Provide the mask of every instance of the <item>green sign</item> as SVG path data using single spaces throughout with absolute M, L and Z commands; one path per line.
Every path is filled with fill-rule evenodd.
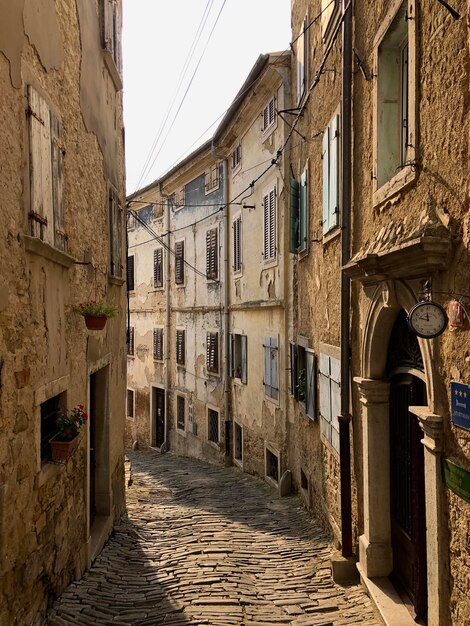
M 442 459 L 442 464 L 443 476 L 446 486 L 463 499 L 468 502 L 470 502 L 470 472 L 460 467 L 447 459 Z

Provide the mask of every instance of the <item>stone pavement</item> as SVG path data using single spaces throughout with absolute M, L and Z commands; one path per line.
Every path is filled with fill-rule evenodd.
M 128 518 L 122 521 L 88 573 L 79 582 L 71 584 L 49 613 L 47 625 L 152 626 L 218 625 L 223 626 L 334 626 L 357 624 L 377 626 L 382 623 L 375 613 L 367 596 L 360 586 L 340 587 L 332 582 L 328 565 L 331 548 L 320 526 L 312 520 L 295 497 L 280 499 L 267 485 L 232 468 L 215 467 L 204 463 L 149 451 L 129 453 L 132 466 L 132 483 L 128 491 Z

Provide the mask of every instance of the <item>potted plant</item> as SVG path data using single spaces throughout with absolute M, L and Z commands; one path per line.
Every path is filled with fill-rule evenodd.
M 56 418 L 56 424 L 57 432 L 54 437 L 49 442 L 51 447 L 52 457 L 52 461 L 58 463 L 65 463 L 75 451 L 78 445 L 80 430 L 89 418 L 83 404 L 79 404 L 71 409 L 67 409 L 59 412 Z
M 84 317 L 87 328 L 91 330 L 102 330 L 106 324 L 107 318 L 114 317 L 117 315 L 117 307 L 106 303 L 92 300 L 81 304 L 73 308 L 74 312 Z

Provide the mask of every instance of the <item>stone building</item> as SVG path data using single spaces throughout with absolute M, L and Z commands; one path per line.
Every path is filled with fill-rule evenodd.
M 49 600 L 87 569 L 125 507 L 123 454 L 125 385 L 125 352 L 124 225 L 120 199 L 124 198 L 124 179 L 120 45 L 120 2 L 78 0 L 71 2 L 24 0 L 0 5 L 0 113 L 2 121 L 0 181 L 2 195 L 0 259 L 2 263 L 0 317 L 0 624 L 28 626 L 41 623 Z M 55 435 L 55 414 L 80 403 L 89 411 L 89 421 L 80 438 L 78 448 L 66 464 L 51 464 L 49 440 Z M 105 331 L 87 331 L 83 319 L 71 310 L 81 302 L 102 299 L 118 308 L 118 317 L 108 320 Z

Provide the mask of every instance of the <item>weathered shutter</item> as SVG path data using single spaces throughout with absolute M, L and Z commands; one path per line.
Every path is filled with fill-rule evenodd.
M 66 250 L 67 238 L 65 231 L 63 196 L 63 157 L 64 149 L 61 142 L 61 125 L 58 119 L 51 112 L 50 116 L 51 134 L 52 177 L 52 195 L 53 199 L 54 229 L 54 246 L 62 250 Z
M 290 223 L 290 252 L 296 253 L 299 246 L 299 214 L 300 192 L 300 187 L 299 182 L 294 179 L 291 179 L 291 192 L 290 215 L 291 218 Z
M 278 348 L 277 337 L 271 337 L 271 347 L 270 351 L 271 359 L 271 380 L 272 390 L 271 397 L 277 400 L 278 396 L 279 381 L 278 378 Z
M 306 350 L 306 412 L 309 417 L 313 419 L 315 418 L 316 410 L 316 360 L 315 355 L 311 350 Z
M 241 381 L 243 384 L 247 384 L 247 335 L 240 335 L 241 361 Z
M 323 217 L 322 226 L 323 224 L 323 233 L 327 233 L 330 229 L 329 218 L 329 208 L 330 204 L 329 199 L 329 192 L 330 188 L 329 181 L 329 150 L 330 146 L 329 133 L 329 127 L 327 127 L 323 135 L 322 148 L 322 159 L 323 179 L 323 183 L 322 187 L 323 191 L 322 197 Z
M 298 400 L 298 354 L 297 345 L 291 342 L 290 347 L 290 355 L 291 393 L 294 398 Z
M 234 256 L 233 268 L 234 272 L 239 272 L 241 269 L 241 218 L 237 217 L 233 223 L 233 258 Z
M 218 244 L 217 229 L 212 229 L 206 232 L 206 274 L 208 278 L 216 279 L 218 275 Z
M 269 258 L 269 194 L 263 197 L 263 257 L 266 262 Z
M 330 357 L 324 354 L 320 354 L 319 376 L 320 390 L 320 413 L 322 418 L 321 425 L 321 431 L 330 442 L 331 440 L 331 404 L 330 381 Z
M 329 227 L 330 229 L 338 225 L 339 211 L 339 153 L 339 115 L 335 115 L 330 125 L 330 137 L 329 135 L 330 146 L 329 157 L 330 155 L 329 170 Z
M 163 285 L 163 248 L 158 248 L 154 250 L 154 286 L 157 288 L 161 288 Z
M 271 337 L 264 337 L 264 377 L 265 395 L 271 396 L 272 383 L 271 374 Z
M 268 118 L 268 106 L 267 106 L 263 109 L 262 118 L 262 131 L 263 131 L 267 128 L 269 123 Z
M 163 360 L 163 328 L 155 328 L 153 331 L 153 346 L 154 360 Z
M 270 259 L 276 259 L 276 192 L 274 188 L 269 195 L 269 202 L 270 224 L 269 251 Z
M 178 284 L 184 284 L 184 241 L 179 241 L 175 243 L 175 282 Z
M 268 106 L 269 110 L 269 124 L 270 126 L 273 122 L 274 124 L 275 116 L 275 102 L 273 97 L 270 101 Z
M 157 337 L 158 329 L 153 329 L 153 356 L 154 360 L 157 360 L 158 356 L 157 357 L 158 352 L 157 345 Z
M 307 250 L 308 244 L 308 198 L 307 175 L 306 169 L 301 175 L 300 184 L 300 211 L 299 209 L 300 216 L 299 223 L 300 221 L 299 232 L 299 249 L 303 251 Z
M 101 0 L 102 4 L 102 47 L 110 52 L 114 56 L 114 0 Z
M 176 359 L 178 364 L 184 365 L 185 361 L 185 330 L 176 330 Z
M 30 153 L 30 207 L 31 235 L 39 238 L 52 245 L 54 244 L 53 203 L 52 190 L 51 133 L 50 125 L 51 121 L 49 107 L 45 101 L 30 84 L 28 90 L 29 139 Z
M 134 272 L 134 259 L 135 259 L 134 255 L 127 257 L 127 287 L 128 291 L 133 291 L 135 287 Z
M 231 377 L 235 376 L 234 375 L 234 335 L 231 333 L 229 333 L 228 342 L 228 375 Z
M 134 327 L 129 327 L 128 330 L 128 354 L 130 355 L 134 355 L 134 331 L 135 331 Z
M 331 443 L 336 450 L 339 450 L 339 423 L 338 416 L 340 415 L 341 407 L 341 361 L 330 356 L 330 381 L 331 403 Z

